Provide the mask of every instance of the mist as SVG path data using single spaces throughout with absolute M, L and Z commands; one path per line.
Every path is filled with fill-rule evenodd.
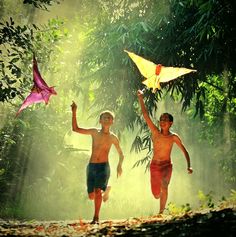
M 69 152 L 63 152 L 56 158 L 47 155 L 48 151 L 42 148 L 42 152 L 39 158 L 33 151 L 35 147 L 31 147 L 32 152 L 29 153 L 29 162 L 22 192 L 21 203 L 26 216 L 31 218 L 46 219 L 91 219 L 93 215 L 93 202 L 88 199 L 86 183 L 86 169 L 91 153 L 91 137 L 72 132 L 69 124 L 65 129 L 64 146 L 68 148 Z M 208 143 L 203 146 L 197 143 L 192 139 L 197 132 L 197 127 L 194 131 L 194 124 L 191 132 L 185 130 L 181 123 L 187 123 L 186 114 L 179 113 L 181 105 L 175 104 L 176 110 L 172 110 L 174 117 L 174 122 L 172 130 L 180 135 L 189 152 L 194 173 L 190 175 L 187 172 L 187 164 L 184 156 L 175 144 L 172 153 L 173 172 L 169 187 L 169 196 L 166 204 L 173 203 L 178 206 L 190 204 L 191 208 L 199 208 L 199 204 L 198 191 L 201 190 L 208 195 L 211 191 L 218 200 L 229 193 L 228 187 L 224 185 L 222 179 L 219 175 L 218 164 L 213 158 L 205 155 L 209 153 Z M 135 162 L 145 156 L 146 150 L 140 153 L 130 152 L 131 145 L 135 137 L 137 131 L 125 131 L 122 135 L 120 141 L 125 157 L 123 164 L 123 173 L 121 177 L 117 178 L 116 173 L 116 169 L 118 162 L 118 155 L 113 146 L 110 152 L 110 156 L 111 176 L 109 182 L 112 188 L 110 194 L 110 198 L 106 203 L 102 203 L 102 207 L 100 213 L 100 219 L 126 219 L 132 217 L 138 217 L 156 215 L 159 209 L 159 200 L 154 199 L 151 192 L 150 183 L 150 175 L 149 170 L 145 171 L 145 164 L 133 168 Z M 83 127 L 99 127 L 98 120 L 92 119 L 81 119 L 82 116 L 78 113 L 77 118 L 79 124 Z M 71 114 L 68 102 L 68 111 L 64 119 L 71 121 Z M 166 110 L 161 102 L 159 107 L 160 113 L 156 115 L 158 119 L 161 113 Z M 51 137 L 51 145 L 53 145 L 55 137 Z M 37 137 L 38 134 L 32 134 L 32 137 Z M 49 108 L 44 112 L 50 112 Z M 54 101 L 56 104 L 56 97 Z
M 24 179 L 22 185 L 20 200 L 20 210 L 24 213 L 23 217 L 47 220 L 52 219 L 58 220 L 65 219 L 92 219 L 94 203 L 88 199 L 86 187 L 86 169 L 91 153 L 91 137 L 72 132 L 71 125 L 71 110 L 70 106 L 73 100 L 78 104 L 77 116 L 78 124 L 82 127 L 99 127 L 98 116 L 90 117 L 94 112 L 92 108 L 83 109 L 86 105 L 88 98 L 84 98 L 80 93 L 74 93 L 72 89 L 76 78 L 76 67 L 79 63 L 79 53 L 85 43 L 82 30 L 78 32 L 79 19 L 83 16 L 77 16 L 77 9 L 80 5 L 80 1 L 65 0 L 50 7 L 49 11 L 35 10 L 33 20 L 34 24 L 44 24 L 51 18 L 62 18 L 65 22 L 65 27 L 68 32 L 68 37 L 57 45 L 60 50 L 60 55 L 53 55 L 48 66 L 44 68 L 40 68 L 41 62 L 37 64 L 48 84 L 56 86 L 57 96 L 52 96 L 48 105 L 40 104 L 34 105 L 22 112 L 21 119 L 27 124 L 31 118 L 23 115 L 33 113 L 38 120 L 42 116 L 54 130 L 53 134 L 48 133 L 46 128 L 33 129 L 26 131 L 33 142 L 39 140 L 42 145 L 45 137 L 50 138 L 50 143 L 38 148 L 37 142 L 28 145 L 28 150 L 24 152 L 27 157 L 27 168 L 23 171 Z M 217 162 L 214 158 L 209 156 L 211 147 L 207 144 L 197 142 L 198 131 L 201 121 L 196 118 L 195 124 L 190 123 L 189 115 L 181 111 L 181 103 L 174 102 L 167 96 L 158 105 L 158 109 L 155 115 L 157 121 L 162 112 L 170 112 L 174 117 L 173 131 L 179 134 L 189 152 L 194 174 L 188 175 L 185 157 L 175 145 L 172 152 L 173 172 L 169 187 L 169 194 L 166 208 L 171 201 L 177 205 L 189 203 L 192 208 L 197 208 L 199 204 L 198 191 L 202 189 L 204 193 L 213 192 L 218 199 L 230 192 L 220 176 Z M 121 177 L 116 178 L 116 167 L 118 163 L 118 155 L 113 146 L 110 153 L 111 176 L 109 182 L 111 186 L 110 198 L 106 203 L 102 203 L 100 214 L 100 220 L 113 219 L 123 219 L 153 215 L 157 214 L 159 210 L 159 200 L 154 199 L 151 193 L 149 171 L 145 171 L 145 164 L 133 168 L 135 162 L 143 158 L 147 151 L 139 153 L 131 152 L 131 146 L 138 131 L 137 127 L 134 131 L 126 130 L 121 134 L 120 141 L 125 158 L 123 164 L 123 173 Z M 6 114 L 11 105 L 0 105 L 2 122 L 1 129 L 9 118 Z M 60 140 L 62 148 L 55 154 L 53 148 L 54 144 L 58 144 L 57 133 L 64 138 Z M 60 121 L 55 118 L 55 124 L 46 118 L 45 113 L 60 117 Z M 57 69 L 51 71 L 46 69 L 52 67 L 57 64 Z M 118 113 L 114 122 L 120 118 Z M 35 124 L 37 128 L 37 119 Z

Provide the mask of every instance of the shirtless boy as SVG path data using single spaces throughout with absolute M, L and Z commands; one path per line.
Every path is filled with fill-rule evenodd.
M 111 187 L 107 186 L 110 175 L 110 170 L 109 161 L 108 157 L 111 146 L 114 145 L 119 155 L 119 160 L 117 168 L 117 178 L 122 174 L 122 163 L 124 158 L 123 153 L 120 147 L 119 141 L 116 135 L 110 132 L 110 128 L 113 123 L 114 115 L 109 111 L 105 111 L 100 114 L 100 119 L 101 129 L 93 128 L 82 128 L 77 125 L 77 121 L 76 116 L 77 105 L 73 102 L 71 106 L 72 112 L 72 130 L 82 134 L 91 135 L 92 139 L 92 152 L 89 163 L 87 167 L 87 187 L 88 195 L 90 200 L 94 200 L 94 215 L 93 220 L 90 224 L 94 224 L 99 222 L 99 214 L 101 206 L 102 198 L 104 202 L 107 201 Z
M 180 148 L 184 155 L 186 159 L 187 163 L 187 170 L 190 175 L 193 171 L 190 164 L 190 159 L 189 154 L 185 147 L 180 138 L 176 133 L 173 133 L 169 130 L 173 123 L 173 116 L 167 113 L 163 113 L 160 117 L 160 129 L 153 123 L 149 116 L 144 103 L 143 98 L 143 92 L 140 90 L 137 91 L 139 101 L 144 118 L 148 126 L 151 131 L 151 137 L 153 144 L 153 157 L 150 166 L 150 172 L 151 188 L 153 196 L 157 199 L 160 198 L 160 209 L 159 214 L 162 214 L 165 208 L 166 203 L 168 196 L 168 187 L 172 173 L 171 152 L 174 142 Z

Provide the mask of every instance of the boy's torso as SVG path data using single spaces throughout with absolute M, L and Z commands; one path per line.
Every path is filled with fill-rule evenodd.
M 153 149 L 153 160 L 159 161 L 161 162 L 166 161 L 170 161 L 171 157 L 170 158 L 172 148 L 173 146 L 175 133 L 171 133 L 168 135 L 164 135 L 162 134 L 158 131 L 154 132 L 156 133 L 152 133 Z
M 100 130 L 96 130 L 98 131 L 92 136 L 92 152 L 90 160 L 90 163 L 101 163 L 108 162 L 108 157 L 111 146 L 113 143 L 114 136 L 113 133 L 109 132 L 110 133 L 104 133 Z

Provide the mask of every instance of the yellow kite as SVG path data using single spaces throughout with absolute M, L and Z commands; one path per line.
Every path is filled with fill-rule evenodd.
M 152 62 L 145 59 L 133 53 L 126 50 L 124 50 L 134 62 L 137 66 L 140 72 L 146 79 L 142 83 L 146 85 L 149 88 L 153 88 L 153 94 L 156 90 L 161 88 L 160 83 L 161 82 L 168 82 L 168 81 L 176 79 L 178 77 L 191 72 L 196 72 L 196 70 L 184 68 L 174 67 L 167 67 L 160 65 L 162 64 L 157 64 L 157 65 Z

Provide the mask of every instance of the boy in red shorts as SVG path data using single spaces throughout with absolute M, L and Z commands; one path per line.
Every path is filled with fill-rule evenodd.
M 143 92 L 140 90 L 138 90 L 138 97 L 141 107 L 142 112 L 145 120 L 148 126 L 151 131 L 151 137 L 153 144 L 153 157 L 150 166 L 150 170 L 151 188 L 153 196 L 157 199 L 160 198 L 160 209 L 159 214 L 162 214 L 165 208 L 166 203 L 168 196 L 168 187 L 172 173 L 171 152 L 174 142 L 180 148 L 184 155 L 186 159 L 187 163 L 187 167 L 188 173 L 192 173 L 193 171 L 190 164 L 190 158 L 188 152 L 185 147 L 180 138 L 176 133 L 173 133 L 169 130 L 173 123 L 173 116 L 168 113 L 163 113 L 160 117 L 160 129 L 153 123 L 149 116 L 144 103 L 143 98 Z
M 109 111 L 103 111 L 100 115 L 100 119 L 101 129 L 93 128 L 82 128 L 77 125 L 77 121 L 76 116 L 77 105 L 73 102 L 71 106 L 72 112 L 72 130 L 82 134 L 91 135 L 92 139 L 92 152 L 89 163 L 87 167 L 87 187 L 88 195 L 90 200 L 94 200 L 94 215 L 93 220 L 90 224 L 94 224 L 99 222 L 99 214 L 101 206 L 102 201 L 107 201 L 108 197 L 111 187 L 107 186 L 110 175 L 110 168 L 108 160 L 108 157 L 111 146 L 114 145 L 119 155 L 119 162 L 117 168 L 117 178 L 122 174 L 122 163 L 124 158 L 122 150 L 121 150 L 117 136 L 111 132 L 110 133 L 110 128 L 113 123 L 114 115 Z

